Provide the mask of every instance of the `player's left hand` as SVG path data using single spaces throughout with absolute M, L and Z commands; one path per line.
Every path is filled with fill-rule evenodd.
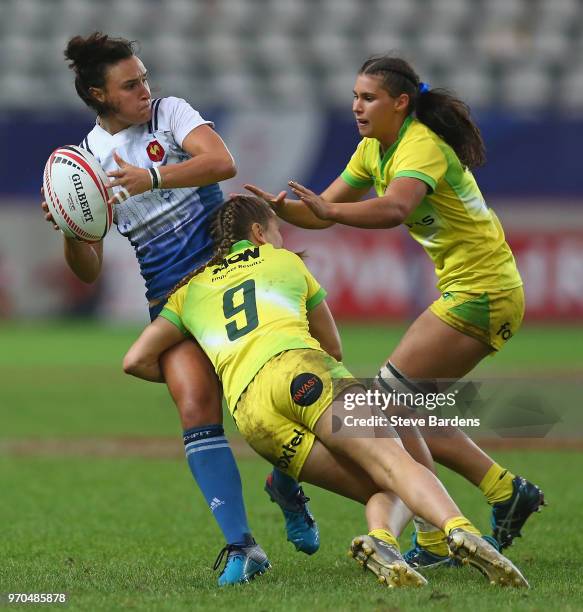
M 315 216 L 323 220 L 329 220 L 332 216 L 332 209 L 331 205 L 315 193 L 304 186 L 294 181 L 289 181 L 288 184 L 295 195 L 308 206 Z
M 119 203 L 131 196 L 137 195 L 152 189 L 152 181 L 150 173 L 147 169 L 134 166 L 125 161 L 118 153 L 114 151 L 112 155 L 120 170 L 109 171 L 106 176 L 113 178 L 109 185 L 111 187 L 119 186 L 123 188 L 108 200 L 110 204 L 114 204 Z

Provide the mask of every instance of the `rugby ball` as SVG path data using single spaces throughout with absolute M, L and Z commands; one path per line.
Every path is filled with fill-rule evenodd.
M 50 212 L 55 222 L 66 236 L 88 242 L 98 242 L 106 235 L 112 224 L 113 214 L 112 206 L 107 203 L 113 192 L 108 187 L 109 180 L 101 166 L 94 156 L 80 146 L 68 145 L 57 148 L 50 156 L 45 166 L 43 178 L 44 196 Z

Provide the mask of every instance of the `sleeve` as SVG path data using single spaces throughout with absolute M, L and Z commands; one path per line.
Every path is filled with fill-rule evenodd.
M 172 294 L 166 303 L 159 316 L 164 318 L 173 324 L 186 336 L 190 335 L 182 321 L 182 313 L 184 302 L 186 295 L 187 285 L 185 285 Z
M 357 188 L 369 187 L 373 185 L 373 179 L 370 171 L 366 169 L 365 158 L 366 139 L 362 139 L 345 169 L 341 175 L 342 179 L 350 186 Z
M 303 261 L 299 256 L 296 256 L 298 264 L 302 269 L 307 284 L 306 307 L 307 311 L 312 310 L 324 300 L 327 294 L 324 288 L 323 289 L 309 270 Z
M 448 165 L 445 154 L 434 140 L 428 136 L 422 134 L 409 140 L 397 149 L 392 170 L 393 178 L 404 177 L 416 178 L 426 183 L 431 191 L 435 191 L 437 185 L 446 173 Z
M 184 99 L 173 97 L 165 98 L 171 106 L 169 110 L 170 112 L 169 123 L 170 129 L 177 144 L 181 147 L 185 138 L 193 129 L 202 125 L 209 125 L 214 128 L 213 122 L 203 119 L 199 112 L 194 109 Z

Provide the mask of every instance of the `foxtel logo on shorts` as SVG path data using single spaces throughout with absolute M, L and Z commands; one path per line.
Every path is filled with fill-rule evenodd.
M 296 434 L 290 441 L 289 443 L 282 445 L 282 452 L 277 461 L 276 467 L 283 469 L 287 469 L 289 466 L 297 451 L 295 447 L 298 447 L 301 443 L 305 434 L 306 433 L 294 428 L 293 432 Z

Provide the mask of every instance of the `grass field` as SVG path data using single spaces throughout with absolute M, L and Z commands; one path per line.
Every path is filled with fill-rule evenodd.
M 71 610 L 145 609 L 150 610 L 224 609 L 245 610 L 440 610 L 444 609 L 503 610 L 583 609 L 583 534 L 573 527 L 581 515 L 583 492 L 579 486 L 583 454 L 572 451 L 509 451 L 493 453 L 500 462 L 541 485 L 551 505 L 527 524 L 524 538 L 511 548 L 508 555 L 521 567 L 533 586 L 529 592 L 494 589 L 472 570 L 435 570 L 426 589 L 393 592 L 383 587 L 344 554 L 352 537 L 366 530 L 361 506 L 308 486 L 322 534 L 322 548 L 312 559 L 297 553 L 286 543 L 279 509 L 267 502 L 261 486 L 268 467 L 264 461 L 245 454 L 239 459 L 249 517 L 254 534 L 268 552 L 274 569 L 251 585 L 219 590 L 211 566 L 223 540 L 182 458 L 96 456 L 86 453 L 34 452 L 47 439 L 76 441 L 81 449 L 85 440 L 131 437 L 180 436 L 175 411 L 164 387 L 130 379 L 120 372 L 121 357 L 138 330 L 90 325 L 0 326 L 0 592 L 68 592 Z M 520 333 L 501 354 L 480 367 L 486 373 L 583 371 L 583 328 L 530 328 Z M 343 338 L 347 365 L 360 375 L 371 374 L 397 341 L 402 328 L 344 327 Z M 487 531 L 489 511 L 479 492 L 445 470 L 442 478 L 464 511 Z M 8 441 L 27 440 L 26 452 L 13 452 Z

